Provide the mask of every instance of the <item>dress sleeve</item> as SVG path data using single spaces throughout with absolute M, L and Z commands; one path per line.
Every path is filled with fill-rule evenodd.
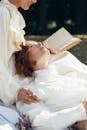
M 51 112 L 47 110 L 45 112 L 44 110 L 37 116 L 36 117 L 33 122 L 33 126 L 40 127 L 38 126 L 45 127 L 46 127 L 50 129 L 50 128 L 55 130 L 59 129 L 58 130 L 64 129 L 70 126 L 76 122 L 79 121 L 83 120 L 87 120 L 87 116 L 84 108 L 82 104 L 80 104 L 74 107 L 58 111 L 59 112 Z
M 18 90 L 18 84 L 14 82 L 14 79 L 13 81 L 12 77 L 9 72 L 7 67 L 8 59 L 8 52 L 7 54 L 8 48 L 7 46 L 8 42 L 8 35 L 9 29 L 10 15 L 8 10 L 4 7 L 0 7 L 0 99 L 7 105 L 14 103 L 16 99 L 16 95 Z
M 13 77 L 9 74 L 9 72 L 5 66 L 4 65 L 2 61 L 0 59 L 0 99 L 6 104 L 4 105 L 9 105 L 14 103 L 16 100 L 17 94 L 19 89 L 19 85 L 15 82 Z
M 57 121 L 54 127 L 56 126 L 60 128 L 65 128 L 70 126 L 76 122 L 79 121 L 83 120 L 87 120 L 87 115 L 85 110 L 83 106 L 83 104 L 80 104 L 75 107 L 71 108 L 70 108 L 57 112 L 51 116 L 52 118 L 51 117 L 53 124 L 55 123 L 53 122 L 57 120 L 58 122 Z M 54 119 L 53 121 L 53 117 L 55 117 L 55 120 Z
M 7 47 L 8 43 L 8 39 L 9 35 L 7 34 L 9 34 L 9 30 L 10 18 L 10 14 L 6 7 L 0 7 L 0 56 L 3 62 L 7 65 L 8 55 L 8 45 Z

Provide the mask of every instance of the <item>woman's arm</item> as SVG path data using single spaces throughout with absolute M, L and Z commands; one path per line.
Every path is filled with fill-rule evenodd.
M 14 103 L 16 101 L 17 93 L 18 89 L 19 91 L 19 86 L 14 80 L 11 75 L 8 71 L 8 70 L 4 64 L 3 63 L 1 59 L 0 60 L 0 99 L 7 105 Z
M 8 70 L 3 63 L 1 59 L 0 60 L 0 99 L 7 105 L 8 105 L 12 104 L 18 100 L 22 101 L 23 102 L 28 104 L 34 102 L 39 101 L 36 95 L 35 95 L 30 91 L 23 88 L 20 88 L 22 87 L 18 85 L 20 84 L 16 83 L 16 82 L 12 76 L 10 75 L 12 74 L 9 74 Z
M 9 72 L 8 67 L 8 55 L 9 47 L 8 49 L 9 45 L 8 47 L 9 42 L 8 40 L 10 36 L 9 37 L 10 23 L 10 15 L 8 9 L 5 7 L 1 7 L 0 5 L 0 100 L 1 100 L 7 105 L 11 104 L 15 102 L 17 98 L 17 95 L 20 88 L 21 91 L 19 84 L 17 84 L 15 80 L 14 80 L 12 76 Z M 23 98 L 21 99 L 20 97 L 20 101 L 21 100 L 24 102 L 26 102 L 25 96 L 23 100 Z M 32 98 L 28 96 L 30 95 L 28 92 L 27 96 L 30 98 Z M 26 96 L 26 92 L 24 92 L 25 94 Z M 30 103 L 29 101 L 26 103 Z M 32 101 L 33 103 L 33 100 Z
M 5 104 L 9 104 L 15 102 L 12 100 L 15 100 L 15 98 L 18 86 L 12 79 L 12 78 L 8 71 L 6 67 L 8 64 L 8 49 L 9 51 L 8 45 L 9 43 L 8 42 L 10 23 L 10 15 L 8 9 L 5 7 L 0 6 L 0 98 Z
M 9 41 L 8 41 L 10 36 L 9 36 L 10 22 L 10 14 L 7 8 L 5 7 L 0 6 L 0 56 L 4 64 L 7 65 L 8 63 L 8 52 L 9 48 L 8 47 Z

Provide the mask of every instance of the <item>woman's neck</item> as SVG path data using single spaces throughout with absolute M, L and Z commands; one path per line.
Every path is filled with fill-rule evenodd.
M 19 6 L 18 1 L 14 0 L 7 0 L 14 5 L 18 8 L 19 8 Z

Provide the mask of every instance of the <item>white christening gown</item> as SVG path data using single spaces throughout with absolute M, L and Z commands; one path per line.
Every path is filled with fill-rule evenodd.
M 29 85 L 27 81 L 26 83 L 26 87 L 30 90 L 31 90 L 38 96 L 41 101 L 38 103 L 33 103 L 29 105 L 18 102 L 17 105 L 18 110 L 24 114 L 31 120 L 33 129 L 38 130 L 51 130 L 49 129 L 57 130 L 61 130 L 68 129 L 67 127 L 71 125 L 77 121 L 87 119 L 87 116 L 83 106 L 82 103 L 86 98 L 87 100 L 87 66 L 83 64 L 79 61 L 71 54 L 69 52 L 65 52 L 60 56 L 55 56 L 54 60 L 51 60 L 49 63 L 48 67 L 45 69 L 39 70 L 35 72 L 35 75 L 36 77 Z

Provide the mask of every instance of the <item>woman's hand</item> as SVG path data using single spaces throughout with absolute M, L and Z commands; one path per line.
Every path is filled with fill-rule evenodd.
M 17 97 L 18 101 L 22 101 L 24 103 L 28 104 L 38 102 L 39 100 L 37 96 L 33 94 L 34 93 L 29 90 L 27 90 L 23 88 L 21 88 L 18 93 Z

